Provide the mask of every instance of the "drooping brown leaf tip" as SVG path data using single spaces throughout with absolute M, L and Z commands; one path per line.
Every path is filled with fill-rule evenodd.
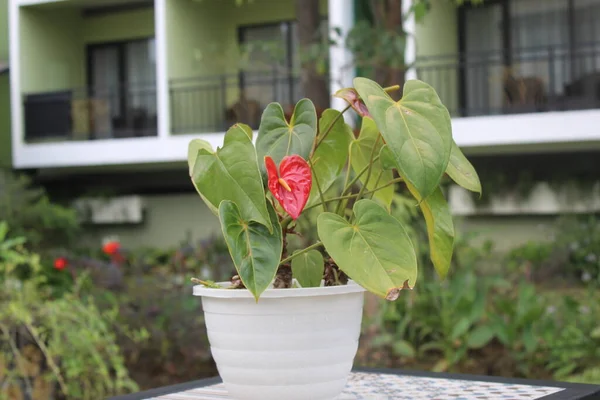
M 389 301 L 394 301 L 398 299 L 401 290 L 409 289 L 413 289 L 409 286 L 408 279 L 407 279 L 401 288 L 392 288 L 388 290 L 386 294 L 385 299 Z

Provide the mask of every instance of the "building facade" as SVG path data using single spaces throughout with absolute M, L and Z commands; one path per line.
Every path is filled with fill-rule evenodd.
M 10 74 L 0 74 L 0 151 L 7 153 L 8 97 L 1 97 L 10 76 L 10 133 L 12 168 L 31 173 L 58 198 L 96 197 L 91 208 L 94 237 L 112 235 L 132 246 L 176 244 L 188 237 L 198 239 L 219 231 L 218 224 L 193 191 L 186 174 L 187 143 L 199 136 L 218 146 L 228 125 L 241 120 L 256 128 L 263 108 L 273 100 L 289 107 L 302 97 L 298 74 L 299 65 L 294 0 L 256 0 L 239 5 L 235 0 L 5 0 L 9 35 L 0 35 L 11 43 L 0 43 L 0 64 L 9 59 Z M 410 33 L 404 56 L 411 67 L 407 77 L 418 77 L 434 86 L 452 113 L 454 138 L 477 167 L 513 175 L 525 171 L 536 171 L 527 199 L 494 198 L 483 208 L 459 188 L 452 188 L 448 196 L 455 213 L 468 218 L 468 224 L 504 233 L 512 226 L 537 226 L 563 212 L 591 212 L 600 210 L 600 199 L 592 192 L 580 203 L 566 200 L 561 193 L 542 184 L 564 163 L 567 176 L 600 172 L 596 161 L 600 143 L 600 29 L 593 24 L 600 15 L 600 0 L 487 0 L 483 6 L 456 7 L 446 0 L 430 0 L 430 8 L 421 22 L 409 17 L 404 28 Z M 347 32 L 364 11 L 363 1 L 322 0 L 321 13 L 328 26 Z M 329 49 L 331 91 L 350 85 L 354 73 L 349 52 L 338 45 Z M 277 44 L 275 51 L 264 46 L 265 41 Z M 520 229 L 524 238 L 532 232 Z

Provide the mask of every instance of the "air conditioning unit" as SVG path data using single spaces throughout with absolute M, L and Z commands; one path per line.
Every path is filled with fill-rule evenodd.
M 93 224 L 138 224 L 143 222 L 144 206 L 142 196 L 121 196 L 123 197 L 103 198 L 88 198 L 78 199 L 74 205 L 80 212 L 84 221 Z

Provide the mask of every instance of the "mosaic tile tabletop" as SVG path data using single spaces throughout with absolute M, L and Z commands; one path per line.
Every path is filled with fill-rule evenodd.
M 563 388 L 487 382 L 397 375 L 366 373 L 352 373 L 345 390 L 338 400 L 463 400 L 534 400 L 565 390 Z M 212 385 L 153 398 L 147 400 L 221 400 L 230 399 L 223 384 Z

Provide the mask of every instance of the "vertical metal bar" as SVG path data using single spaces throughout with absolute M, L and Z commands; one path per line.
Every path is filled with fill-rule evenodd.
M 222 75 L 221 78 L 221 112 L 217 114 L 222 116 L 226 114 L 227 106 L 226 96 L 227 88 L 227 75 Z M 226 118 L 224 118 L 222 123 L 223 127 L 222 129 L 227 129 L 227 123 Z
M 294 104 L 296 99 L 294 97 L 294 83 L 292 75 L 293 65 L 293 56 L 292 52 L 293 48 L 293 35 L 292 22 L 287 22 L 287 72 L 288 88 L 289 92 L 288 97 L 290 104 Z
M 555 75 L 554 60 L 555 56 L 554 55 L 554 50 L 552 46 L 549 47 L 548 62 L 549 84 L 549 94 L 551 98 L 555 98 L 555 80 L 554 73 Z
M 570 79 L 573 80 L 576 74 L 579 69 L 577 65 L 576 56 L 577 45 L 576 41 L 575 32 L 575 13 L 574 0 L 568 0 L 568 9 L 566 14 L 568 30 L 568 49 L 570 64 Z
M 273 76 L 273 97 L 272 101 L 278 101 L 278 95 L 277 97 L 278 91 L 277 92 L 278 87 L 278 83 L 277 70 L 276 65 L 273 65 L 272 78 Z
M 459 115 L 464 116 L 468 115 L 466 108 L 467 108 L 467 95 L 466 64 L 465 60 L 466 50 L 466 31 L 468 22 L 466 16 L 467 11 L 465 7 L 459 7 L 457 11 L 458 15 L 458 35 L 459 49 L 456 73 L 457 71 L 458 89 L 458 101 Z

